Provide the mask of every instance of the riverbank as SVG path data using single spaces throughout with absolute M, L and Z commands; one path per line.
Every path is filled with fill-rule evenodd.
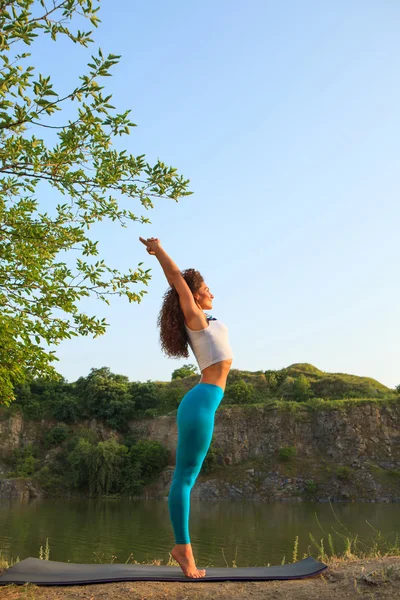
M 41 587 L 30 584 L 23 586 L 12 585 L 0 587 L 2 600 L 61 600 L 124 600 L 128 598 L 132 600 L 210 600 L 210 598 L 244 600 L 302 600 L 332 600 L 358 597 L 373 600 L 395 600 L 400 598 L 400 556 L 386 556 L 368 559 L 334 559 L 324 560 L 328 567 L 322 574 L 302 580 L 253 582 L 198 582 L 176 583 L 154 582 L 124 582 L 78 586 Z

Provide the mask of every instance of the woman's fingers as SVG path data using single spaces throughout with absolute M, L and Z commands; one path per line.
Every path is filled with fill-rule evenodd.
M 147 250 L 149 254 L 154 255 L 155 253 L 155 251 L 150 249 L 151 245 L 159 243 L 159 239 L 157 238 L 152 237 L 152 238 L 145 239 L 139 236 L 139 240 L 145 245 Z

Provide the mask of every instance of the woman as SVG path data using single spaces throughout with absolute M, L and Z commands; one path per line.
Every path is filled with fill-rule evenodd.
M 186 576 L 192 578 L 200 578 L 205 576 L 206 571 L 197 569 L 193 554 L 189 533 L 190 493 L 211 443 L 214 425 L 214 415 L 223 397 L 227 378 L 232 362 L 233 355 L 229 344 L 227 328 L 219 321 L 203 312 L 212 308 L 212 301 L 214 297 L 198 271 L 191 269 L 182 272 L 163 249 L 157 237 L 146 240 L 140 237 L 140 241 L 146 245 L 148 253 L 156 256 L 171 287 L 165 294 L 158 321 L 162 349 L 167 355 L 175 357 L 188 357 L 188 345 L 190 346 L 198 362 L 201 373 L 200 382 L 184 396 L 179 406 L 177 414 L 178 440 L 175 471 L 168 499 L 170 515 L 176 542 L 171 554 L 181 567 Z

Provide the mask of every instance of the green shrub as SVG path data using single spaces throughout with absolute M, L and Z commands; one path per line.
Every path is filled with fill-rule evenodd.
M 31 477 L 35 472 L 37 466 L 38 460 L 33 454 L 33 448 L 31 444 L 30 444 L 24 448 L 19 448 L 15 450 L 12 459 L 12 463 L 15 469 L 8 474 L 9 477 Z
M 53 494 L 60 490 L 62 483 L 62 477 L 52 472 L 49 466 L 44 466 L 35 474 L 35 478 L 38 482 L 44 491 Z
M 131 446 L 123 466 L 121 484 L 120 489 L 121 493 L 127 494 L 138 495 L 142 493 L 144 485 L 155 480 L 161 472 L 168 464 L 168 451 L 162 444 L 148 440 L 139 440 Z
M 237 381 L 242 380 L 242 373 L 240 370 L 236 369 L 231 369 L 229 372 L 227 379 L 227 383 L 228 385 L 232 383 Z
M 156 408 L 149 408 L 145 410 L 144 415 L 145 417 L 154 418 L 158 416 L 158 409 Z
M 271 392 L 275 392 L 283 382 L 287 376 L 286 368 L 281 370 L 268 370 L 264 372 L 265 377 L 269 388 Z
M 293 385 L 293 397 L 295 401 L 302 402 L 306 402 L 312 396 L 311 385 L 309 379 L 304 375 L 302 374 L 295 378 Z
M 226 386 L 225 395 L 225 403 L 238 404 L 245 404 L 250 403 L 254 397 L 255 390 L 253 384 L 247 383 L 243 380 L 238 380 L 231 384 Z
M 295 457 L 297 452 L 295 447 L 281 447 L 279 450 L 279 460 L 284 462 L 288 462 L 289 461 L 294 457 Z
M 216 449 L 212 442 L 211 445 L 206 456 L 201 469 L 202 473 L 208 474 L 215 471 L 215 470 L 218 465 L 218 459 L 220 455 L 220 451 Z
M 350 479 L 352 471 L 350 467 L 346 466 L 341 466 L 336 468 L 336 475 L 340 480 L 347 481 Z
M 271 392 L 272 392 L 276 391 L 280 383 L 276 372 L 274 371 L 266 371 L 264 375 L 268 386 Z
M 67 440 L 65 445 L 68 453 L 72 451 L 76 446 L 80 439 L 88 441 L 92 445 L 94 445 L 101 441 L 99 433 L 97 429 L 87 428 L 84 424 L 79 424 L 75 429 L 73 435 L 69 436 Z
M 36 378 L 24 384 L 20 384 L 15 387 L 16 403 L 21 409 L 25 417 L 29 419 L 36 420 L 44 418 L 53 417 L 59 420 L 67 421 L 67 416 L 65 407 L 68 405 L 70 385 L 64 379 L 56 380 L 40 378 Z
M 55 419 L 66 423 L 76 423 L 82 417 L 81 413 L 78 399 L 74 396 L 70 395 L 66 395 L 60 399 L 62 400 L 58 401 L 54 404 L 52 412 Z
M 159 402 L 158 395 L 158 391 L 156 385 L 150 381 L 144 382 L 146 383 L 135 382 L 130 385 L 130 390 L 131 396 L 134 402 L 134 406 L 136 411 L 143 412 L 149 409 L 157 407 Z
M 138 440 L 136 435 L 131 432 L 129 433 L 123 437 L 122 444 L 123 445 L 127 447 L 129 449 L 135 444 L 136 444 Z
M 295 381 L 294 377 L 290 376 L 286 376 L 279 388 L 279 393 L 282 399 L 287 400 L 293 400 L 294 381 Z
M 173 380 L 178 379 L 189 377 L 193 375 L 197 375 L 198 373 L 198 369 L 196 365 L 192 364 L 186 364 L 181 367 L 173 371 L 171 379 Z
M 92 370 L 86 378 L 80 377 L 74 385 L 74 392 L 80 400 L 82 407 L 81 412 L 83 417 L 88 418 L 96 418 L 101 419 L 107 423 L 110 427 L 122 432 L 127 431 L 128 427 L 128 421 L 134 417 L 135 413 L 135 400 L 132 396 L 132 390 L 136 384 L 130 384 L 128 378 L 122 375 L 111 373 L 110 369 L 106 367 Z
M 389 469 L 388 471 L 388 475 L 393 478 L 396 479 L 400 479 L 400 472 L 399 470 Z
M 131 447 L 129 453 L 133 462 L 140 463 L 141 467 L 141 475 L 145 483 L 153 481 L 168 464 L 169 453 L 167 448 L 157 441 L 145 440 L 139 440 L 136 444 Z
M 68 461 L 70 469 L 70 476 L 71 474 L 70 482 L 73 487 L 79 488 L 88 487 L 89 481 L 89 476 L 90 454 L 92 450 L 92 444 L 87 440 L 80 438 L 77 443 L 74 441 L 75 445 L 74 449 L 68 454 Z
M 15 404 L 21 408 L 23 414 L 26 419 L 38 420 L 44 418 L 45 409 L 44 404 L 39 396 L 32 394 L 31 389 L 29 384 L 22 384 L 15 387 L 15 395 L 16 397 Z
M 129 454 L 126 460 L 122 469 L 122 476 L 120 490 L 121 494 L 134 495 L 140 495 L 143 491 L 145 483 L 143 479 L 141 467 L 141 463 L 134 460 L 134 458 Z
M 363 377 L 359 377 L 347 374 L 334 373 L 330 374 L 328 373 L 313 382 L 312 386 L 315 396 L 336 399 L 361 398 L 381 398 L 393 396 L 393 391 L 371 378 Z
M 313 479 L 311 479 L 306 481 L 306 492 L 311 494 L 316 493 L 317 489 L 317 485 Z
M 159 407 L 159 414 L 167 414 L 174 411 L 178 408 L 181 401 L 186 393 L 184 388 L 180 387 L 172 388 L 168 386 L 160 388 L 158 391 Z
M 106 494 L 112 492 L 118 492 L 121 485 L 121 476 L 125 459 L 128 454 L 128 449 L 124 446 L 119 444 L 114 440 L 109 440 L 92 445 L 88 441 L 81 438 L 78 442 L 73 450 L 68 457 L 72 472 L 72 486 L 79 488 L 89 488 L 89 493 L 95 495 Z
M 69 429 L 65 424 L 59 424 L 51 429 L 46 435 L 44 439 L 47 446 L 58 445 L 65 441 L 68 437 Z
M 279 389 L 280 394 L 284 399 L 299 402 L 305 402 L 311 398 L 313 394 L 312 395 L 311 385 L 309 380 L 303 373 L 295 377 L 291 376 L 287 376 Z

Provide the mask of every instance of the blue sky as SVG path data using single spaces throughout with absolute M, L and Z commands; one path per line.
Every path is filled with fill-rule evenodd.
M 147 254 L 138 237 L 156 236 L 181 269 L 195 267 L 201 272 L 215 297 L 212 314 L 227 324 L 234 353 L 234 369 L 279 369 L 296 362 L 308 362 L 327 372 L 343 372 L 372 377 L 391 387 L 400 383 L 399 176 L 399 111 L 400 7 L 397 1 L 339 0 L 335 2 L 244 0 L 194 3 L 173 0 L 169 2 L 103 2 L 100 14 L 101 24 L 88 51 L 64 41 L 39 43 L 36 65 L 52 75 L 58 92 L 70 91 L 85 67 L 89 54 L 101 50 L 122 55 L 121 62 L 104 82 L 118 110 L 132 109 L 132 120 L 139 126 L 117 143 L 135 155 L 145 153 L 151 163 L 159 158 L 190 178 L 193 195 L 179 202 L 156 200 L 154 210 L 146 213 L 153 225 L 131 224 L 126 231 L 104 222 L 92 230 L 107 263 L 122 271 L 143 261 L 153 276 L 142 304 L 129 304 L 126 299 L 115 298 L 110 309 L 100 301 L 85 301 L 81 306 L 89 315 L 105 316 L 111 327 L 102 338 L 76 338 L 57 347 L 58 369 L 70 382 L 103 365 L 134 380 L 169 380 L 173 370 L 190 360 L 170 360 L 161 353 L 156 322 L 167 283 L 158 262 Z M 43 202 L 54 202 L 54 197 L 43 195 Z

